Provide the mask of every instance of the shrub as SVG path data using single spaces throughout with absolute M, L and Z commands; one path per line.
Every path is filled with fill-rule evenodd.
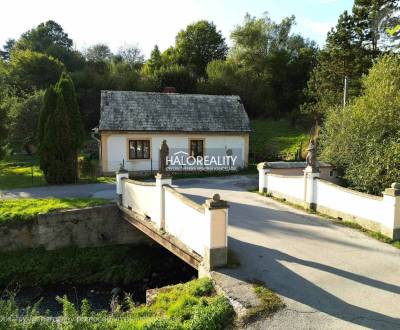
M 344 178 L 356 189 L 370 193 L 379 194 L 393 182 L 400 181 L 400 61 L 399 55 L 385 55 L 377 61 L 363 81 L 364 87 L 364 93 L 351 104 L 344 108 L 334 108 L 329 111 L 322 132 L 321 142 L 322 148 L 322 158 L 336 165 L 344 170 Z
M 0 329 L 14 330 L 41 329 L 96 330 L 110 329 L 127 330 L 135 329 L 152 330 L 221 330 L 226 328 L 232 320 L 234 312 L 226 297 L 216 295 L 195 297 L 189 292 L 206 293 L 210 291 L 197 288 L 208 288 L 212 285 L 210 279 L 200 279 L 168 288 L 157 296 L 153 305 L 136 307 L 132 306 L 125 313 L 120 310 L 114 314 L 110 314 L 104 311 L 94 312 L 86 300 L 82 302 L 80 309 L 76 308 L 66 297 L 58 298 L 58 302 L 63 305 L 63 313 L 57 322 L 51 318 L 38 318 L 37 307 L 29 308 L 24 312 L 18 310 L 13 295 L 7 300 L 0 300 L 0 316 Z M 21 322 L 19 316 L 23 317 L 28 323 Z M 29 318 L 33 315 L 37 318 Z

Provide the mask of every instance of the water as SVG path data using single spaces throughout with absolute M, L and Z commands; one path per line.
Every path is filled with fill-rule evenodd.
M 40 300 L 39 310 L 42 315 L 47 311 L 53 316 L 58 316 L 62 314 L 62 305 L 57 301 L 56 297 L 62 297 L 66 295 L 69 301 L 73 303 L 76 307 L 80 307 L 82 299 L 87 299 L 93 310 L 97 311 L 104 310 L 110 311 L 110 304 L 114 295 L 120 303 L 123 303 L 123 299 L 126 294 L 130 295 L 135 303 L 140 304 L 145 303 L 146 299 L 146 290 L 185 282 L 189 281 L 197 277 L 197 271 L 170 253 L 166 262 L 172 267 L 164 267 L 160 272 L 160 269 L 154 269 L 150 276 L 134 283 L 113 285 L 102 283 L 98 283 L 87 285 L 79 285 L 68 283 L 62 283 L 55 285 L 51 285 L 44 287 L 34 287 L 14 288 L 13 290 L 16 294 L 15 298 L 18 306 L 22 309 L 28 306 L 31 306 Z M 2 298 L 7 299 L 5 292 Z M 162 260 L 164 265 L 166 260 Z

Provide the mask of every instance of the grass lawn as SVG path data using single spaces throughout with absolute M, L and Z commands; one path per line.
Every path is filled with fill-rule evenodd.
M 29 157 L 18 157 L 20 158 L 8 159 L 0 161 L 0 189 L 9 189 L 26 187 L 35 186 L 41 186 L 46 185 L 42 172 L 34 159 Z
M 307 147 L 307 143 L 309 138 L 309 134 L 297 128 L 291 127 L 287 120 L 257 119 L 259 120 L 252 120 L 251 124 L 253 131 L 250 138 L 250 160 L 253 161 L 255 155 L 256 161 L 274 160 L 278 159 L 287 160 L 294 160 L 297 151 L 302 146 L 303 150 Z
M 10 199 L 0 200 L 0 224 L 5 223 L 24 221 L 28 221 L 35 218 L 40 213 L 46 213 L 58 210 L 76 208 L 82 208 L 90 206 L 103 205 L 109 203 L 109 200 L 92 198 L 66 198 L 60 199 L 56 198 L 42 199 L 27 199 Z
M 44 178 L 43 173 L 40 169 L 36 159 L 30 156 L 20 156 L 16 157 L 11 157 L 0 161 L 0 190 L 34 187 L 43 186 L 47 184 Z M 91 183 L 111 183 L 115 182 L 115 177 L 84 177 L 78 180 L 78 184 Z

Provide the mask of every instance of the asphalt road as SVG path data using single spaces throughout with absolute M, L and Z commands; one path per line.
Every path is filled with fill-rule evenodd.
M 270 318 L 258 321 L 249 327 L 253 329 L 400 329 L 400 250 L 366 236 L 358 231 L 335 224 L 330 221 L 301 211 L 248 191 L 246 189 L 257 186 L 257 178 L 243 177 L 185 180 L 177 182 L 180 191 L 198 202 L 203 202 L 205 197 L 209 198 L 216 192 L 220 193 L 222 199 L 229 201 L 229 246 L 239 255 L 241 267 L 231 274 L 242 279 L 255 279 L 263 281 L 283 298 L 287 307 Z
M 237 253 L 240 259 L 241 265 L 238 269 L 230 271 L 232 276 L 247 280 L 254 279 L 263 281 L 283 298 L 287 307 L 270 318 L 259 320 L 248 327 L 252 329 L 355 329 L 363 328 L 378 329 L 400 329 L 400 250 L 370 238 L 355 230 L 341 226 L 319 217 L 311 215 L 246 190 L 257 186 L 257 178 L 253 176 L 234 176 L 222 178 L 207 178 L 178 180 L 174 182 L 178 190 L 200 204 L 215 193 L 220 193 L 221 197 L 229 202 L 229 247 Z M 4 197 L 96 197 L 115 198 L 115 188 L 113 184 L 89 184 L 78 186 L 45 187 L 6 192 Z

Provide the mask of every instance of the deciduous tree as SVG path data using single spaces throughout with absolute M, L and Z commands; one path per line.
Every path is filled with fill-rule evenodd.
M 228 48 L 221 33 L 212 22 L 203 20 L 187 26 L 185 30 L 181 30 L 176 36 L 175 49 L 177 60 L 179 64 L 191 67 L 194 72 L 200 77 L 204 77 L 207 64 L 212 61 L 225 58 L 228 50 Z
M 363 78 L 364 93 L 349 105 L 345 107 L 333 108 L 328 112 L 322 132 L 322 158 L 338 166 L 344 170 L 344 178 L 348 180 L 349 184 L 357 189 L 368 192 L 378 194 L 392 183 L 400 180 L 400 99 L 400 57 L 396 54 L 383 56 L 373 67 L 367 77 Z

